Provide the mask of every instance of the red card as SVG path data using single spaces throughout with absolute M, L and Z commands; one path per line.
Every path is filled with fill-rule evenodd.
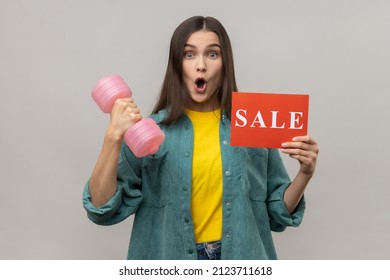
M 307 135 L 308 125 L 308 118 L 309 94 L 282 94 L 260 93 L 255 93 L 233 92 L 232 101 L 231 141 L 232 146 L 262 147 L 265 148 L 281 148 L 282 142 L 290 142 L 293 137 Z

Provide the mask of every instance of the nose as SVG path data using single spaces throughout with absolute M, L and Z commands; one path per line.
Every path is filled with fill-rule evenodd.
M 205 73 L 207 70 L 206 64 L 205 63 L 203 59 L 201 57 L 198 61 L 197 66 L 196 65 L 197 72 Z
M 197 72 L 205 73 L 207 69 L 206 68 L 205 66 L 198 66 L 197 68 Z

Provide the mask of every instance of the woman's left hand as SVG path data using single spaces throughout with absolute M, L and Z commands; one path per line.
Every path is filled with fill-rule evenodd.
M 292 142 L 288 142 L 282 143 L 282 147 L 281 152 L 288 155 L 293 158 L 298 160 L 300 164 L 300 170 L 304 175 L 313 176 L 316 166 L 319 149 L 317 142 L 308 135 L 304 136 L 298 136 L 293 138 Z

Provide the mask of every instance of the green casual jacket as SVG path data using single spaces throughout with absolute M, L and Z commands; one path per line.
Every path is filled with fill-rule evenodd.
M 166 136 L 165 140 L 156 154 L 137 159 L 125 144 L 122 144 L 118 169 L 116 194 L 103 206 L 96 208 L 91 204 L 88 181 L 83 194 L 83 204 L 90 220 L 99 225 L 111 225 L 122 221 L 131 215 L 135 214 L 128 254 L 128 259 L 197 259 L 190 204 L 191 198 L 193 139 L 192 123 L 185 114 L 180 120 L 171 126 L 162 128 Z M 282 231 L 288 226 L 298 226 L 302 221 L 305 205 L 303 197 L 293 214 L 289 214 L 284 204 L 283 195 L 290 183 L 290 179 L 277 149 L 250 148 L 230 146 L 230 121 L 223 113 L 220 124 L 220 140 L 223 174 L 223 199 L 222 259 L 278 259 L 270 231 Z M 152 116 L 157 122 L 163 119 L 166 113 L 164 111 Z

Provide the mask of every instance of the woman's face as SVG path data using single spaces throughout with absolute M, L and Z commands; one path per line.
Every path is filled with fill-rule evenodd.
M 217 109 L 220 105 L 216 99 L 217 97 L 217 91 L 221 85 L 222 73 L 222 60 L 220 43 L 217 34 L 213 32 L 204 30 L 199 30 L 201 31 L 194 32 L 188 39 L 184 48 L 183 67 L 183 79 L 191 98 L 190 100 L 189 109 L 196 111 L 207 112 Z

